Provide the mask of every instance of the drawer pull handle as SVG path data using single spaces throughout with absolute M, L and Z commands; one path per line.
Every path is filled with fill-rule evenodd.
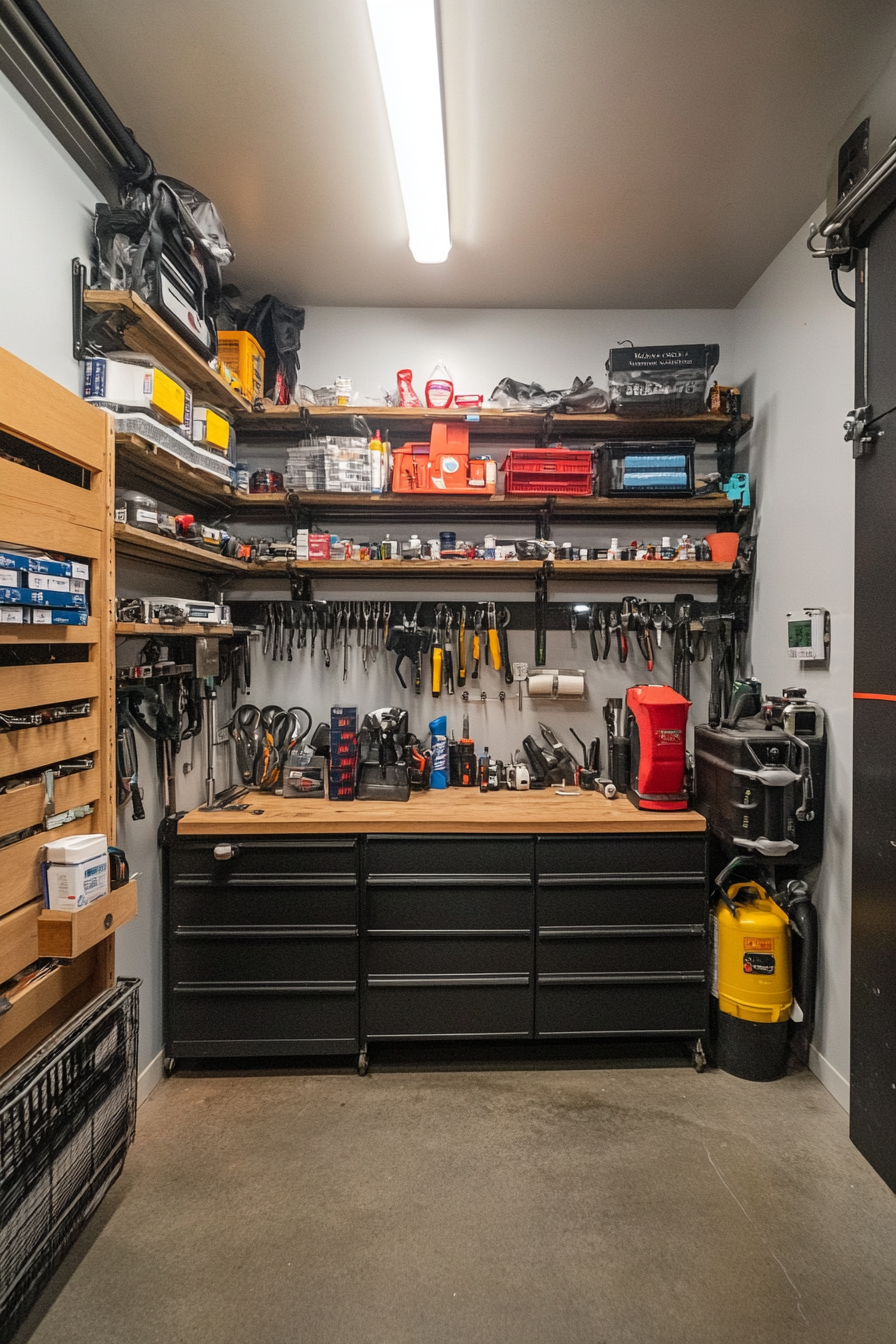
M 238 856 L 239 852 L 239 848 L 229 843 L 219 844 L 214 846 L 214 858 L 219 861 L 228 861 Z

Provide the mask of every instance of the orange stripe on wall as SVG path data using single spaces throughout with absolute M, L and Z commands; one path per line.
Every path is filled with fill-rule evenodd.
M 871 693 L 864 693 L 854 692 L 853 698 L 858 699 L 885 701 L 896 701 L 896 695 Z

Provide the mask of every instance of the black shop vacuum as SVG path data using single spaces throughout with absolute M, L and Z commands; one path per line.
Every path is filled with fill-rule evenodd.
M 711 959 L 713 1028 L 710 1039 L 717 1065 L 735 1076 L 758 1082 L 783 1077 L 790 1051 L 805 1064 L 814 1029 L 818 950 L 818 920 L 804 875 L 822 860 L 826 743 L 824 711 L 796 688 L 787 688 L 780 697 L 763 696 L 759 682 L 748 679 L 736 685 L 729 718 L 717 726 L 699 725 L 694 734 L 696 808 L 706 817 L 715 852 L 730 860 L 715 880 Z M 773 865 L 783 867 L 788 880 L 779 883 Z

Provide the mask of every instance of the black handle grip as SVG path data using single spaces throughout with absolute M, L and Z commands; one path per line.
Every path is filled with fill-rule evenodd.
M 136 780 L 133 780 L 130 787 L 132 803 L 132 820 L 138 820 L 145 819 L 145 812 L 139 788 Z

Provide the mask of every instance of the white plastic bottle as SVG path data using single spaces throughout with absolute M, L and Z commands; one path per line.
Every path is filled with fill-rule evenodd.
M 374 437 L 369 441 L 369 446 L 371 470 L 371 494 L 383 494 L 385 479 L 385 453 L 379 430 L 377 430 Z
M 619 546 L 618 537 L 611 538 L 611 543 L 607 555 L 608 560 L 619 560 Z

